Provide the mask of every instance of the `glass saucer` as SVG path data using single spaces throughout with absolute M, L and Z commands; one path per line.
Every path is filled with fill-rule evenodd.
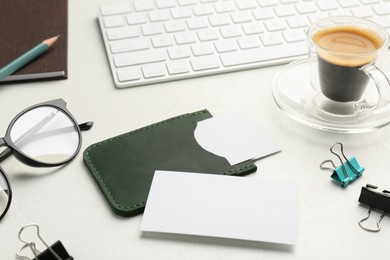
M 273 98 L 280 109 L 293 119 L 305 125 L 315 128 L 328 131 L 343 133 L 359 133 L 372 131 L 387 125 L 390 123 L 390 106 L 387 105 L 383 108 L 376 110 L 375 109 L 356 113 L 352 116 L 339 116 L 328 112 L 316 105 L 314 101 L 318 94 L 311 85 L 310 80 L 310 67 L 307 59 L 303 59 L 291 63 L 281 70 L 273 82 Z M 376 95 L 375 86 L 368 86 L 368 89 Z

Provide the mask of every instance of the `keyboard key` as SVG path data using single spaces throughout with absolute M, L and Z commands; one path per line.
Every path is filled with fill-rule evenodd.
M 143 74 L 145 78 L 152 78 L 165 76 L 166 72 L 165 65 L 162 63 L 156 63 L 152 64 L 149 64 L 141 66 Z
M 234 3 L 230 2 L 222 2 L 214 4 L 214 7 L 217 13 L 227 13 L 232 12 L 236 10 Z
M 174 60 L 177 59 L 187 58 L 191 56 L 190 53 L 190 52 L 187 46 L 176 46 L 167 49 L 168 53 L 170 59 Z
M 300 28 L 307 28 L 309 26 L 309 22 L 306 17 L 302 16 L 296 16 L 294 17 L 290 17 L 286 19 L 286 21 L 289 27 L 293 29 Z
M 144 11 L 149 11 L 154 9 L 153 3 L 149 1 L 139 0 L 135 0 L 133 3 L 134 7 L 134 10 L 141 12 Z
M 260 38 L 264 46 L 278 45 L 283 43 L 283 40 L 280 34 L 278 33 L 268 33 L 270 34 L 261 35 Z
M 255 0 L 239 0 L 241 1 L 237 1 L 236 3 L 239 10 L 244 10 L 253 9 L 257 7 L 257 4 Z
M 182 6 L 194 5 L 198 3 L 198 0 L 178 0 L 179 5 Z
M 217 57 L 213 55 L 209 55 L 207 56 L 195 57 L 191 60 L 190 60 L 192 67 L 194 71 L 199 71 L 213 69 L 221 67 L 219 61 Z
M 291 42 L 295 42 L 304 41 L 306 40 L 306 36 L 303 30 L 288 30 L 283 32 L 282 33 L 282 34 L 285 40 L 290 43 Z
M 161 34 L 164 32 L 163 25 L 159 23 L 153 23 L 149 24 L 146 24 L 141 26 L 141 28 L 143 35 L 147 36 Z
M 162 34 L 164 35 L 160 35 L 151 37 L 151 39 L 153 47 L 158 48 L 172 46 L 173 44 L 173 40 L 172 36 L 167 34 Z
M 123 26 L 124 25 L 124 21 L 123 16 L 118 15 L 116 16 L 108 16 L 103 18 L 104 26 L 107 28 Z
M 232 27 L 231 25 L 229 26 L 220 27 L 220 32 L 223 38 L 227 38 L 238 37 L 242 35 L 241 27 L 237 25 L 233 25 Z
M 300 14 L 305 14 L 314 13 L 318 11 L 317 7 L 315 2 L 303 2 L 299 3 L 295 6 L 297 10 Z
M 197 5 L 199 6 L 194 6 L 192 10 L 193 10 L 193 13 L 197 16 L 201 16 L 213 14 L 214 12 L 213 7 L 212 9 L 211 5 Z
M 339 3 L 341 7 L 345 8 L 354 7 L 359 5 L 359 1 L 357 0 L 338 0 L 338 4 Z
M 329 11 L 338 9 L 339 5 L 338 4 L 335 0 L 321 0 L 316 3 L 321 11 Z
M 168 58 L 166 56 L 165 51 L 164 51 L 160 49 L 152 49 L 148 50 L 144 50 L 124 53 L 114 55 L 113 57 L 115 66 L 118 67 L 130 66 L 155 62 L 164 61 Z
M 230 39 L 222 39 L 224 40 L 219 40 L 214 42 L 214 45 L 217 51 L 217 52 L 221 53 L 226 52 L 233 51 L 237 50 L 237 46 L 234 40 Z
M 162 9 L 167 8 L 171 8 L 176 6 L 176 1 L 174 0 L 155 0 L 157 8 Z
M 196 17 L 198 18 L 193 18 L 186 20 L 186 21 L 188 28 L 192 30 L 197 29 L 207 28 L 209 25 L 208 21 L 203 17 Z
M 286 24 L 281 20 L 272 20 L 264 22 L 264 24 L 266 28 L 269 32 L 280 31 L 286 29 Z
M 148 19 L 146 14 L 144 13 L 134 13 L 126 16 L 127 21 L 129 25 L 135 25 L 147 23 Z
M 287 6 L 278 6 L 274 8 L 274 10 L 277 16 L 282 17 L 291 16 L 295 15 L 295 11 L 294 7 L 290 5 L 285 5 Z
M 192 16 L 192 13 L 190 8 L 186 7 L 182 8 L 176 8 L 171 10 L 171 14 L 174 19 L 179 19 L 188 18 Z
M 273 8 L 260 8 L 262 9 L 257 9 L 252 12 L 253 15 L 256 20 L 263 20 L 270 19 L 274 18 L 274 13 L 272 9 Z
M 138 37 L 140 34 L 139 30 L 135 27 L 115 27 L 117 28 L 113 28 L 107 29 L 107 36 L 109 40 L 114 40 L 126 38 L 131 38 Z
M 211 29 L 203 29 L 198 31 L 197 33 L 200 41 L 206 41 L 215 40 L 219 39 L 219 35 L 218 30 L 214 28 L 209 28 Z
M 380 2 L 380 0 L 362 0 L 360 1 L 364 4 L 371 4 Z
M 132 81 L 141 79 L 141 77 L 138 67 L 124 67 L 126 68 L 121 68 L 117 69 L 117 73 L 119 81 L 123 82 L 128 81 Z
M 148 40 L 144 38 L 137 38 L 135 39 L 126 39 L 114 41 L 113 40 L 110 44 L 111 52 L 115 54 L 115 53 L 128 52 L 149 49 L 150 45 Z
M 231 14 L 231 19 L 232 19 L 234 23 L 247 23 L 252 21 L 252 16 L 250 12 L 248 11 L 242 11 L 240 12 L 235 12 Z
M 112 4 L 102 5 L 100 8 L 101 14 L 104 16 L 119 14 L 123 14 L 131 12 L 132 10 L 129 3 L 127 2 L 125 3 Z
M 149 12 L 149 18 L 151 22 L 155 22 L 166 21 L 170 20 L 170 15 L 169 11 L 165 10 L 161 10 L 163 11 L 153 11 Z
M 200 56 L 212 54 L 214 53 L 214 49 L 212 44 L 210 43 L 199 43 L 191 45 L 191 49 L 195 57 L 196 56 Z
M 245 24 L 242 26 L 244 33 L 248 35 L 257 34 L 264 32 L 265 30 L 264 26 L 260 23 L 255 22 L 253 23 L 249 23 Z
M 218 15 L 213 15 L 208 17 L 210 24 L 215 27 L 216 26 L 229 25 L 231 23 L 230 20 L 229 16 L 225 14 L 220 14 Z
M 258 38 L 254 36 L 249 36 L 247 37 L 239 38 L 237 41 L 240 48 L 244 50 L 245 49 L 257 48 L 261 46 L 261 44 Z
M 173 61 L 167 62 L 167 69 L 169 74 L 173 75 L 187 73 L 191 71 L 190 65 L 189 65 L 187 60 L 177 60 Z
M 164 23 L 164 27 L 166 31 L 167 32 L 169 33 L 174 32 L 185 31 L 186 27 L 184 22 L 181 20 L 177 20 L 173 21 L 169 21 Z
M 258 2 L 261 8 L 262 7 L 266 7 L 278 5 L 278 1 L 276 0 L 258 0 Z
M 186 31 L 184 32 L 180 32 L 175 34 L 174 36 L 176 43 L 180 45 L 181 44 L 185 44 L 192 43 L 196 42 L 196 39 L 194 35 L 191 31 Z
M 351 14 L 349 10 L 347 9 L 336 9 L 338 10 L 333 10 L 329 12 L 328 12 L 330 16 L 350 16 Z
M 300 1 L 298 0 L 280 0 L 280 3 L 285 4 L 297 3 Z

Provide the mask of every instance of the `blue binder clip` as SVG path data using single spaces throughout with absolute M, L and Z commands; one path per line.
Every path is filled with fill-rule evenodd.
M 336 167 L 332 160 L 326 160 L 320 164 L 320 169 L 327 170 L 332 172 L 331 178 L 338 182 L 342 187 L 346 187 L 355 180 L 362 175 L 365 169 L 359 165 L 356 158 L 353 156 L 348 159 L 347 158 L 344 153 L 342 143 L 336 142 L 330 149 L 331 153 L 337 156 L 341 164 L 340 166 Z M 345 161 L 344 162 L 340 155 L 333 151 L 336 145 L 340 145 L 341 154 Z M 324 165 L 330 163 L 334 168 L 327 167 Z

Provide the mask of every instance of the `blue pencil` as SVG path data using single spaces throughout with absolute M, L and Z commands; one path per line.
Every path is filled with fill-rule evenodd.
M 31 49 L 14 60 L 2 68 L 0 70 L 0 80 L 4 79 L 30 62 L 47 51 L 57 40 L 59 37 L 59 35 L 45 40 Z

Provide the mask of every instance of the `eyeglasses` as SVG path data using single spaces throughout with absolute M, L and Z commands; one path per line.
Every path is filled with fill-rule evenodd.
M 11 122 L 7 129 L 5 137 L 0 138 L 0 146 L 7 146 L 0 154 L 0 162 L 13 153 L 18 160 L 30 166 L 39 167 L 51 167 L 63 165 L 72 160 L 80 150 L 82 141 L 81 131 L 90 130 L 94 122 L 87 122 L 79 125 L 70 113 L 66 108 L 66 102 L 61 99 L 57 99 L 29 107 L 18 114 Z M 0 166 L 0 221 L 7 212 L 10 206 L 12 198 L 12 190 L 4 170 Z

